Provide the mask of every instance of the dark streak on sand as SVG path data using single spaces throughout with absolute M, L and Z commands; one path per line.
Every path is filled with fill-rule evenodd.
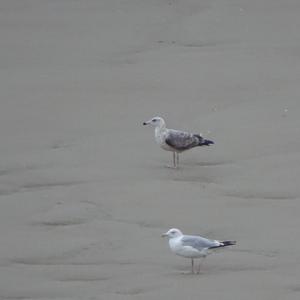
M 64 181 L 60 182 L 56 182 L 36 183 L 31 183 L 25 184 L 22 186 L 17 187 L 13 188 L 1 189 L 0 192 L 0 196 L 3 195 L 11 195 L 17 193 L 36 191 L 44 189 L 49 189 L 59 187 L 66 187 L 73 186 L 86 183 L 85 181 Z

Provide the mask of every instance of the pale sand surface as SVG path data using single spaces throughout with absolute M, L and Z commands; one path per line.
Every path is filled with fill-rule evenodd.
M 0 5 L 0 78 L 1 103 L 0 112 L 0 237 L 0 299 L 300 299 L 300 216 L 300 96 L 300 0 L 80 0 L 1 0 Z M 190 270 L 189 261 L 172 255 L 160 234 L 174 225 L 185 232 L 213 238 L 238 240 L 238 245 L 211 256 L 206 260 L 199 276 L 183 274 Z M 152 129 L 142 127 L 142 122 L 159 113 L 165 118 L 168 126 L 202 133 L 216 142 L 215 146 L 204 149 L 194 149 L 181 156 L 180 169 L 176 171 L 163 167 L 171 161 L 171 154 L 160 150 L 154 141 Z

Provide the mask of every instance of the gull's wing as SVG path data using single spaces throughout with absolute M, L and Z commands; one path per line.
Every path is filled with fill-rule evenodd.
M 169 129 L 165 139 L 165 142 L 171 147 L 177 150 L 182 151 L 198 146 L 201 141 L 201 136 L 182 131 L 175 130 Z
M 190 246 L 200 251 L 201 251 L 204 249 L 214 248 L 218 247 L 222 245 L 219 241 L 214 240 L 210 240 L 199 236 L 183 236 L 181 240 L 183 246 Z

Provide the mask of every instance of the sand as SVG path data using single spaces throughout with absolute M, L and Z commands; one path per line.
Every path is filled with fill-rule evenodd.
M 296 0 L 77 0 L 1 0 L 0 5 L 0 78 L 1 103 L 0 110 L 0 237 L 0 299 L 273 299 L 300 299 L 300 247 L 299 234 L 300 184 L 300 117 L 300 50 L 299 27 L 300 2 Z M 177 227 L 187 234 L 199 234 L 210 238 L 238 240 L 238 245 L 207 257 L 200 275 L 185 274 L 190 270 L 190 261 L 171 254 L 166 241 L 159 236 L 171 227 Z M 155 144 L 152 129 L 142 126 L 142 122 L 155 115 L 163 115 L 169 127 L 202 133 L 217 143 L 212 147 L 194 149 L 181 155 L 180 168 L 176 170 L 166 168 L 172 157 Z

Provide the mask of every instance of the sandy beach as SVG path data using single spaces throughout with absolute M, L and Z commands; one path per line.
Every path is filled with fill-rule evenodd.
M 1 0 L 0 5 L 0 227 L 0 300 L 137 299 L 220 299 L 224 300 L 243 299 L 297 300 L 300 296 L 300 242 L 299 237 L 300 179 L 300 0 L 117 0 Z M 185 233 L 201 235 L 211 239 L 237 240 L 237 245 L 208 256 L 199 275 L 188 274 L 191 261 L 172 254 L 161 234 L 172 227 L 178 227 Z M 143 122 L 156 115 L 164 117 L 169 127 L 199 133 L 216 142 L 214 146 L 194 149 L 180 155 L 180 168 L 176 170 L 164 167 L 171 162 L 172 155 L 155 145 L 153 129 L 143 126 Z

